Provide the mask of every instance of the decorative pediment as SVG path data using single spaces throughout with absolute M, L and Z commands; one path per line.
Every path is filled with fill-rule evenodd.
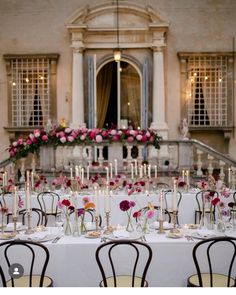
M 83 42 L 85 47 L 92 48 L 111 48 L 113 43 L 116 44 L 117 18 L 117 6 L 116 1 L 110 1 L 105 3 L 94 6 L 87 5 L 80 9 L 74 12 L 72 16 L 67 20 L 66 24 L 68 29 L 72 34 L 72 44 L 73 46 L 73 41 L 78 40 Z M 120 1 L 118 6 L 119 20 L 120 43 L 123 43 L 123 47 L 133 47 L 133 45 L 140 47 L 145 47 L 152 46 L 153 42 L 153 38 L 156 39 L 156 32 L 163 37 L 169 25 L 168 21 L 158 12 L 154 11 L 150 6 L 142 6 L 135 3 L 124 1 Z

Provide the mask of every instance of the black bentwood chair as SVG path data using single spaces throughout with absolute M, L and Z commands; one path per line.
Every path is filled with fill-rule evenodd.
M 45 275 L 46 270 L 50 257 L 48 249 L 43 245 L 32 241 L 18 240 L 12 241 L 7 241 L 0 244 L 0 251 L 1 259 L 0 274 L 2 281 L 2 286 L 5 287 L 53 287 L 53 280 L 49 277 Z M 19 264 L 23 267 L 24 272 L 21 277 L 15 278 L 10 276 L 8 271 L 10 266 L 13 266 L 14 263 Z M 14 269 L 20 273 L 16 265 Z
M 236 287 L 235 274 L 235 270 L 236 242 L 236 238 L 232 237 L 225 237 L 216 237 L 207 239 L 199 242 L 194 246 L 192 254 L 194 263 L 196 267 L 197 273 L 192 275 L 188 278 L 187 283 L 188 287 Z
M 45 212 L 38 208 L 31 208 L 31 219 L 33 222 L 32 226 L 34 227 L 39 226 L 47 226 L 47 214 Z M 22 224 L 25 225 L 29 222 L 28 221 L 27 214 L 28 214 L 27 209 L 24 209 L 19 211 L 19 218 L 21 215 L 22 219 Z
M 158 221 L 159 219 L 160 210 L 160 206 L 153 206 L 154 214 L 153 220 Z M 166 222 L 171 223 L 171 214 L 165 209 L 164 208 L 164 213 L 165 221 L 168 221 Z M 149 209 L 149 207 L 147 206 L 144 207 L 139 210 L 139 211 L 141 214 L 145 214 Z M 138 218 L 136 218 L 136 223 L 138 220 Z
M 43 192 L 42 192 L 37 195 L 37 199 L 41 210 L 45 212 L 46 212 L 47 216 L 54 216 L 55 218 L 59 215 L 62 213 L 60 212 L 62 211 L 58 210 L 58 201 L 60 200 L 60 196 L 57 193 L 48 191 L 46 192 L 47 191 Z
M 96 251 L 95 257 L 102 276 L 102 280 L 99 285 L 101 287 L 148 287 L 148 283 L 146 280 L 146 276 L 150 263 L 152 259 L 152 250 L 148 244 L 139 241 L 133 240 L 117 240 L 115 241 L 110 241 L 99 246 Z M 120 274 L 121 271 L 118 270 L 122 268 L 122 263 L 125 263 L 125 274 Z
M 198 192 L 195 197 L 196 199 L 197 204 L 197 208 L 195 211 L 195 223 L 196 225 L 199 220 L 199 224 L 204 210 L 205 215 L 206 214 L 210 214 L 211 212 L 210 206 L 211 202 L 214 197 L 219 197 L 219 193 L 217 191 L 211 190 L 202 190 Z M 215 220 L 215 206 L 212 206 L 212 212 L 214 220 Z M 209 208 L 206 208 L 206 203 L 208 202 L 209 204 Z M 207 198 L 208 200 L 208 201 L 206 200 Z
M 172 200 L 173 190 L 164 190 L 164 200 L 166 208 L 167 211 L 172 215 L 173 215 L 172 202 Z M 179 212 L 179 208 L 182 198 L 182 193 L 179 191 L 178 190 L 176 195 L 177 197 L 177 211 L 176 222 L 179 226 L 179 218 L 178 220 Z

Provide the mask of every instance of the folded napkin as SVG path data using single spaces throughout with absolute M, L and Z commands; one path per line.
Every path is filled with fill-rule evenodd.
M 14 229 L 14 223 L 8 223 L 6 226 L 5 231 L 13 231 Z M 21 222 L 17 222 L 16 225 L 16 229 L 20 229 L 22 227 L 22 223 Z
M 154 222 L 153 223 L 154 228 L 159 228 L 159 221 L 156 221 Z M 169 225 L 170 224 L 166 221 L 163 222 L 163 227 L 168 227 Z
M 117 230 L 113 231 L 113 236 L 119 238 L 123 238 L 124 237 L 125 238 L 129 238 L 130 236 L 129 232 L 128 232 L 124 230 Z

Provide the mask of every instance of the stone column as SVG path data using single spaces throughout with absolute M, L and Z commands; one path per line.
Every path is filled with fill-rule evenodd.
M 165 96 L 165 92 L 164 69 L 164 63 L 163 46 L 158 47 L 154 47 L 153 50 L 153 121 L 151 124 L 150 128 L 157 131 L 158 135 L 164 139 L 168 139 L 168 127 L 166 121 Z M 168 159 L 169 155 L 167 146 L 162 146 L 160 152 L 160 158 L 164 159 Z M 149 150 L 149 158 L 153 160 L 151 160 L 152 164 L 156 164 L 157 151 L 153 148 Z
M 71 127 L 73 128 L 77 128 L 85 125 L 84 120 L 84 92 L 83 71 L 83 49 L 82 47 L 80 48 L 74 48 L 73 51 L 73 56 L 72 87 L 72 118 Z
M 166 111 L 165 108 L 165 93 L 164 70 L 164 60 L 163 51 L 162 47 L 155 47 L 153 50 L 153 121 L 151 125 L 152 128 L 157 130 L 159 134 L 159 135 L 163 137 L 163 139 L 167 139 L 168 137 L 168 129 L 165 118 Z

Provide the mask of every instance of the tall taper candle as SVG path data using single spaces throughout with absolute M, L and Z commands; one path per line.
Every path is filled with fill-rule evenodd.
M 110 185 L 106 184 L 105 192 L 104 201 L 104 211 L 106 212 L 110 212 L 110 199 L 109 190 L 109 186 Z
M 113 176 L 113 167 L 112 163 L 109 163 L 110 169 L 110 177 L 112 180 Z
M 163 190 L 161 190 L 160 199 L 160 215 L 159 220 L 163 221 L 164 220 L 163 211 Z
M 154 168 L 154 177 L 156 180 L 157 176 L 157 165 L 155 165 Z
M 174 179 L 174 185 L 173 192 L 172 201 L 173 211 L 177 211 L 177 181 L 178 180 Z
M 88 164 L 87 169 L 87 180 L 89 180 L 90 174 L 89 176 L 90 172 L 90 169 Z
M 28 184 L 26 184 L 26 208 L 27 212 L 30 212 L 31 207 L 30 196 L 30 188 Z
M 18 187 L 14 186 L 14 203 L 13 207 L 14 213 L 13 217 L 17 217 L 17 211 L 18 207 L 17 202 L 17 195 L 18 193 L 17 188 Z
M 118 173 L 117 160 L 116 158 L 114 161 L 115 172 L 115 176 L 117 176 Z

